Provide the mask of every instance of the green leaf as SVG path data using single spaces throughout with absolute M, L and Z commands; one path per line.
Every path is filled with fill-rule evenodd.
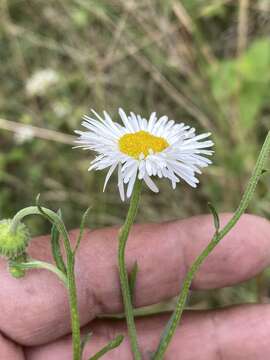
M 231 99 L 231 96 L 238 92 L 239 88 L 239 82 L 237 77 L 237 73 L 235 63 L 235 61 L 231 60 L 224 60 L 216 64 L 210 68 L 210 76 L 212 84 L 212 89 L 216 99 L 222 103 L 227 101 Z
M 154 360 L 159 351 L 161 347 L 161 344 L 165 343 L 163 342 L 167 343 L 171 340 L 167 338 L 170 337 L 171 329 L 171 327 L 173 323 L 176 316 L 176 310 L 174 310 L 174 311 L 170 317 L 164 329 L 160 339 L 159 345 L 154 355 L 151 359 L 151 360 L 153 359 Z
M 260 87 L 253 84 L 247 85 L 247 83 L 242 90 L 239 97 L 239 104 L 240 120 L 242 125 L 244 129 L 251 129 L 254 125 L 263 106 L 264 102 L 264 89 L 260 89 Z
M 268 37 L 253 41 L 247 50 L 239 57 L 235 59 L 223 60 L 209 67 L 209 74 L 211 81 L 211 86 L 214 96 L 227 113 L 230 114 L 232 105 L 237 109 L 239 116 L 238 120 L 244 133 L 248 132 L 255 126 L 257 121 L 265 106 L 268 106 L 270 99 L 269 91 L 270 81 L 270 42 Z
M 81 342 L 81 357 L 83 354 L 83 352 L 86 345 L 88 341 L 89 341 L 93 334 L 92 332 L 86 334 L 82 337 Z
M 51 230 L 51 246 L 52 252 L 56 265 L 62 272 L 66 274 L 66 266 L 63 259 L 60 247 L 60 241 L 59 243 L 60 234 L 55 224 L 53 223 Z M 57 213 L 58 213 L 59 217 L 62 218 L 61 210 L 59 209 Z
M 237 64 L 237 71 L 246 81 L 259 82 L 268 82 L 270 79 L 269 67 L 270 65 L 270 42 L 268 37 L 266 38 L 261 38 L 257 40 L 253 41 L 253 42 L 242 56 L 238 59 Z
M 136 261 L 131 271 L 129 278 L 129 286 L 131 298 L 132 304 L 134 301 L 134 297 L 136 281 L 138 270 L 138 265 L 137 261 Z
M 210 4 L 203 7 L 200 13 L 201 16 L 203 17 L 210 18 L 216 16 L 224 16 L 226 13 L 226 8 L 225 4 L 221 1 L 219 2 Z
M 52 226 L 51 233 L 51 244 L 52 252 L 57 268 L 63 272 L 65 275 L 66 273 L 66 267 L 61 253 L 59 239 L 59 233 L 55 223 L 51 217 L 43 210 L 41 205 L 40 202 L 40 194 L 38 194 L 36 198 L 36 205 L 41 214 L 53 224 Z M 58 210 L 57 214 L 58 214 L 59 218 L 61 218 L 61 211 Z
M 220 227 L 220 221 L 218 213 L 213 205 L 212 205 L 209 201 L 208 206 L 213 216 L 214 224 L 216 231 L 217 232 L 219 231 Z
M 42 208 L 40 201 L 41 194 L 39 193 L 36 197 L 36 205 L 39 211 L 44 217 L 50 221 L 52 221 L 52 220 L 48 214 L 46 214 L 46 213 Z
M 100 358 L 105 354 L 111 350 L 112 350 L 117 347 L 121 344 L 124 338 L 124 336 L 122 335 L 118 335 L 116 338 L 111 341 L 104 347 L 98 352 L 93 356 L 88 359 L 91 360 L 96 360 Z
M 82 237 L 86 222 L 87 218 L 88 215 L 91 208 L 90 206 L 84 213 L 82 217 L 81 223 L 80 226 L 80 230 L 76 245 L 74 251 L 75 254 L 78 249 L 82 238 Z

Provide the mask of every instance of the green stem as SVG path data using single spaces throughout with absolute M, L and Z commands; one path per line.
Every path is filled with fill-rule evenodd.
M 58 231 L 62 234 L 64 242 L 65 249 L 67 254 L 70 250 L 70 246 L 68 233 L 62 220 L 58 214 L 51 210 L 47 208 L 42 207 L 42 209 L 43 213 L 41 213 L 39 208 L 36 206 L 30 206 L 19 211 L 14 217 L 11 224 L 10 230 L 11 232 L 15 232 L 18 225 L 21 220 L 25 217 L 31 215 L 42 215 L 46 214 L 47 218 L 57 227 Z
M 68 233 L 64 224 L 60 216 L 56 213 L 49 209 L 42 207 L 42 211 L 40 211 L 41 208 L 37 206 L 32 206 L 21 210 L 15 215 L 11 224 L 10 231 L 16 231 L 16 228 L 20 222 L 25 216 L 32 215 L 41 215 L 47 218 L 51 223 L 55 225 L 62 236 L 66 253 L 67 263 L 67 285 L 70 308 L 71 318 L 72 335 L 73 355 L 73 360 L 81 360 L 81 350 L 80 327 L 79 316 L 77 300 L 77 295 L 75 279 L 74 271 L 75 259 L 75 255 L 71 247 Z
M 231 229 L 233 228 L 247 208 L 254 193 L 257 185 L 265 166 L 270 149 L 270 131 L 265 140 L 257 161 L 252 175 L 239 205 L 233 216 L 220 232 L 216 232 L 211 241 L 193 263 L 184 280 L 180 295 L 179 295 L 176 307 L 168 323 L 162 336 L 157 350 L 153 358 L 155 360 L 162 360 L 165 352 L 173 336 L 175 331 L 179 324 L 189 292 L 192 281 L 200 266 L 224 236 L 228 234 Z
M 77 296 L 76 286 L 74 270 L 75 261 L 75 257 L 73 253 L 70 253 L 67 257 L 67 276 L 68 282 L 69 300 L 71 316 L 72 338 L 73 356 L 73 360 L 81 360 L 81 342 L 80 325 Z
M 125 260 L 125 250 L 128 237 L 131 227 L 133 224 L 137 213 L 141 191 L 142 182 L 140 180 L 136 180 L 136 181 L 130 202 L 129 208 L 125 222 L 119 233 L 119 242 L 118 257 L 119 271 L 120 281 L 125 312 L 131 346 L 134 357 L 135 360 L 141 360 L 141 356 L 138 344 L 134 318 L 131 295 L 129 286 L 128 273 L 126 269 Z
M 45 269 L 50 271 L 57 275 L 59 279 L 63 282 L 66 287 L 67 287 L 68 283 L 67 282 L 67 278 L 65 274 L 55 266 L 50 263 L 45 262 L 31 259 L 30 261 L 24 262 L 16 263 L 16 261 L 10 261 L 10 265 L 16 268 L 24 270 L 31 269 Z

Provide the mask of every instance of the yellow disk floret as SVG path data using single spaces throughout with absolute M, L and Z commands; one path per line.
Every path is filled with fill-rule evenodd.
M 4 256 L 8 258 L 12 258 L 16 257 L 24 252 L 30 240 L 30 234 L 27 227 L 23 223 L 19 223 L 16 228 L 14 232 L 10 231 L 10 226 L 12 221 L 11 219 L 8 219 L 0 221 L 0 255 Z
M 120 151 L 134 158 L 138 159 L 142 153 L 146 157 L 149 153 L 154 152 L 154 153 L 163 151 L 165 149 L 170 145 L 165 139 L 161 137 L 155 136 L 147 132 L 142 130 L 135 133 L 126 134 L 121 137 L 118 142 Z

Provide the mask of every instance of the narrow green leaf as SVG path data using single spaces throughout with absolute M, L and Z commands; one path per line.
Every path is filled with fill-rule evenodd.
M 134 301 L 134 297 L 136 281 L 138 270 L 138 265 L 137 260 L 134 264 L 129 277 L 129 286 L 131 298 L 132 304 Z
M 47 219 L 53 223 L 54 223 L 52 219 L 42 208 L 40 201 L 41 194 L 39 193 L 36 198 L 36 205 L 40 213 Z
M 53 223 L 51 230 L 51 246 L 52 252 L 56 265 L 62 272 L 66 274 L 66 266 L 63 259 L 60 247 L 60 241 L 59 243 L 60 235 L 60 234 L 55 224 Z M 61 210 L 59 209 L 57 213 L 58 214 L 61 219 L 62 217 Z
M 36 198 L 35 202 L 37 207 L 41 206 L 40 205 L 40 199 L 41 195 L 39 192 L 36 197 Z
M 153 359 L 154 360 L 155 358 L 155 356 L 158 352 L 160 348 L 160 344 L 165 344 L 167 345 L 170 340 L 171 336 L 170 337 L 171 332 L 171 328 L 174 322 L 174 320 L 177 314 L 176 310 L 176 308 L 170 317 L 162 333 L 160 340 L 159 346 L 157 349 L 156 353 L 154 353 L 154 355 L 151 360 Z
M 82 337 L 81 344 L 81 357 L 83 354 L 83 352 L 86 345 L 88 341 L 89 341 L 93 334 L 92 332 L 86 334 Z
M 41 214 L 52 223 L 51 236 L 51 243 L 52 253 L 56 264 L 59 270 L 61 270 L 65 275 L 66 273 L 66 267 L 61 253 L 59 239 L 59 232 L 53 219 L 43 210 L 41 205 L 40 202 L 40 194 L 38 194 L 36 198 L 36 205 Z M 57 214 L 62 221 L 61 211 L 59 210 L 58 210 Z
M 214 206 L 213 206 L 209 201 L 208 206 L 213 216 L 214 224 L 216 231 L 217 232 L 219 231 L 220 227 L 220 221 L 218 213 Z
M 80 226 L 80 230 L 76 245 L 74 251 L 75 254 L 78 249 L 82 238 L 82 237 L 86 222 L 87 218 L 88 215 L 91 208 L 90 206 L 84 213 L 82 217 L 81 223 Z
M 122 335 L 118 335 L 116 338 L 111 341 L 104 347 L 98 352 L 93 356 L 88 359 L 91 360 L 96 360 L 100 359 L 103 355 L 117 347 L 121 344 L 124 338 L 124 336 Z
M 261 176 L 268 172 L 270 170 L 266 169 L 262 169 Z

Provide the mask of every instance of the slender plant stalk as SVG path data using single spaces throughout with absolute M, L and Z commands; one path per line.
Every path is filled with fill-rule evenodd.
M 62 220 L 59 215 L 49 209 L 45 208 L 41 208 L 37 206 L 32 206 L 21 210 L 15 215 L 11 224 L 10 231 L 15 231 L 18 224 L 25 216 L 32 215 L 43 215 L 53 223 L 56 227 L 59 232 L 62 236 L 66 253 L 66 257 L 67 261 L 66 268 L 67 273 L 66 274 L 67 279 L 66 281 L 68 293 L 70 308 L 71 318 L 72 338 L 73 356 L 73 360 L 81 360 L 81 342 L 80 325 L 78 308 L 77 299 L 77 294 L 76 287 L 74 270 L 75 260 L 75 251 L 73 251 L 71 247 L 68 233 L 64 224 Z M 47 270 L 52 270 L 47 267 Z
M 131 295 L 129 284 L 128 274 L 125 263 L 125 250 L 128 237 L 131 227 L 133 224 L 137 213 L 141 191 L 141 187 L 142 185 L 140 180 L 136 180 L 136 181 L 132 195 L 129 208 L 125 222 L 119 233 L 119 242 L 118 257 L 119 271 L 120 281 L 125 312 L 131 346 L 133 354 L 135 360 L 141 360 L 141 356 L 138 344 L 136 331 L 133 311 Z
M 21 262 L 17 263 L 15 258 L 15 261 L 10 260 L 10 265 L 22 270 L 33 269 L 45 269 L 50 271 L 56 275 L 64 284 L 67 288 L 68 285 L 67 278 L 65 274 L 55 266 L 50 263 L 49 263 L 42 261 L 30 259 L 25 262 Z
M 81 360 L 81 341 L 80 324 L 78 308 L 77 296 L 77 292 L 76 288 L 74 268 L 75 262 L 75 257 L 73 253 L 70 253 L 67 257 L 67 270 L 68 288 L 69 296 L 69 300 L 71 316 L 72 338 L 73 356 L 73 360 Z
M 270 149 L 270 131 L 267 136 L 260 153 L 252 175 L 239 205 L 233 216 L 221 231 L 216 232 L 211 241 L 193 263 L 184 280 L 180 295 L 179 295 L 176 307 L 168 323 L 162 336 L 157 350 L 153 357 L 153 360 L 162 360 L 165 352 L 170 342 L 181 319 L 192 281 L 200 266 L 220 241 L 235 225 L 247 208 L 254 193 L 259 180 L 263 172 Z

